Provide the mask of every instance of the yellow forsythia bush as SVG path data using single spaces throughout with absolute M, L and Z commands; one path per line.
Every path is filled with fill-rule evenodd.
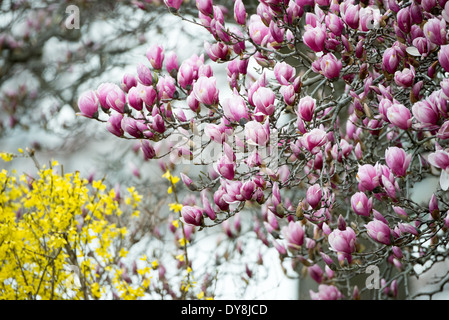
M 85 179 L 81 178 L 78 172 L 64 174 L 56 161 L 48 167 L 41 168 L 34 178 L 24 174 L 20 175 L 3 169 L 0 173 L 0 300 L 21 299 L 89 299 L 109 298 L 134 299 L 143 296 L 150 283 L 150 271 L 154 269 L 155 262 L 145 261 L 146 265 L 136 271 L 132 278 L 127 274 L 122 262 L 129 250 L 123 245 L 127 232 L 126 227 L 119 223 L 121 215 L 126 214 L 131 218 L 138 215 L 137 205 L 142 198 L 133 188 L 129 188 L 127 196 L 119 202 L 114 189 L 108 190 L 101 180 L 90 183 Z

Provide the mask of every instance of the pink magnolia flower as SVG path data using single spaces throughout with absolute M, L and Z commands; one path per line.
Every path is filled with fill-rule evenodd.
M 358 29 L 359 25 L 359 12 L 360 8 L 359 5 L 357 5 L 349 4 L 350 5 L 347 5 L 345 11 L 344 9 L 343 19 L 350 28 L 354 29 Z
M 167 7 L 177 9 L 175 10 L 179 10 L 180 7 L 183 1 L 184 0 L 164 0 L 164 4 L 165 3 Z
M 380 185 L 380 180 L 376 169 L 373 165 L 369 164 L 364 164 L 366 165 L 359 166 L 358 172 L 357 173 L 356 178 L 359 183 L 359 190 L 363 192 L 364 191 L 372 191 L 377 187 Z
M 157 85 L 157 89 L 159 93 L 159 99 L 163 100 L 164 99 L 172 99 L 176 90 L 175 83 L 175 79 L 170 76 L 171 75 L 167 75 L 159 78 Z
M 380 220 L 374 219 L 376 220 L 371 221 L 367 224 L 365 226 L 367 230 L 368 235 L 377 242 L 388 245 L 391 243 L 390 237 L 391 233 L 391 230 L 387 224 Z
M 124 131 L 123 130 L 121 124 L 123 117 L 123 115 L 121 114 L 112 114 L 109 118 L 107 123 L 106 126 L 107 130 L 113 134 L 119 137 L 123 136 Z
M 244 200 L 248 200 L 252 199 L 253 195 L 255 191 L 256 187 L 255 183 L 252 181 L 247 181 L 243 183 L 240 190 L 240 194 L 241 194 Z
M 131 97 L 131 100 L 134 99 L 133 104 L 139 107 L 139 103 L 138 98 L 148 106 L 151 106 L 155 104 L 157 97 L 157 93 L 153 86 L 145 86 L 139 83 L 135 88 L 136 88 L 135 93 L 139 96 L 137 97 Z M 128 94 L 128 96 L 128 101 L 130 98 Z
M 128 102 L 130 106 L 136 110 L 141 111 L 143 108 L 143 102 L 141 98 L 139 93 L 139 89 L 136 87 L 132 87 L 128 92 Z
M 148 49 L 146 53 L 146 56 L 149 61 L 154 69 L 158 70 L 162 69 L 163 62 L 165 57 L 164 48 L 160 45 L 155 44 Z
M 412 42 L 413 46 L 416 47 L 416 48 L 422 57 L 426 57 L 430 52 L 433 45 L 428 39 L 423 36 L 421 37 L 416 37 Z
M 304 121 L 308 121 L 308 122 L 312 120 L 314 115 L 314 111 L 316 106 L 316 100 L 309 96 L 305 96 L 299 100 L 298 107 L 298 114 Z
M 216 62 L 217 61 L 227 61 L 230 54 L 230 50 L 228 46 L 222 42 L 217 42 L 213 44 L 208 43 L 210 42 L 205 41 L 204 44 L 204 48 L 206 52 L 212 61 Z
M 229 156 L 223 155 L 215 164 L 214 162 L 214 167 L 217 173 L 218 173 L 226 179 L 229 180 L 233 180 L 234 178 L 236 165 L 234 161 L 228 157 Z
M 90 90 L 85 92 L 81 94 L 78 100 L 78 106 L 81 112 L 81 115 L 86 117 L 89 118 L 94 118 L 98 113 L 99 100 L 98 100 L 97 96 L 93 90 Z
M 204 133 L 212 140 L 220 144 L 222 144 L 226 139 L 226 133 L 223 127 L 223 126 L 211 123 L 207 123 L 204 129 Z
M 223 195 L 223 200 L 229 204 L 237 203 L 245 200 L 241 194 L 242 181 L 234 181 L 222 180 L 220 188 L 222 188 L 225 192 Z
M 205 15 L 210 16 L 213 12 L 213 1 L 211 0 L 196 0 L 196 5 L 199 11 Z
M 342 69 L 342 62 L 335 57 L 332 53 L 328 53 L 321 58 L 320 63 L 320 71 L 325 77 L 329 79 L 333 79 L 339 77 L 341 69 Z
M 161 115 L 160 114 L 156 114 L 153 118 L 153 120 L 151 124 L 152 129 L 159 133 L 164 133 L 165 131 L 165 124 L 163 119 Z
M 397 198 L 396 197 L 396 189 L 400 189 L 397 186 L 397 182 L 393 180 L 393 181 L 386 176 L 382 174 L 381 179 L 382 185 L 385 191 L 386 191 L 386 195 L 393 199 Z
M 437 133 L 437 137 L 442 140 L 449 139 L 449 121 L 445 121 L 441 126 L 438 132 Z
M 114 86 L 107 92 L 106 101 L 107 106 L 112 109 L 120 113 L 124 113 L 126 102 L 126 97 L 125 93 L 121 90 L 119 86 L 114 84 Z
M 320 250 L 320 255 L 325 263 L 326 263 L 326 266 L 334 264 L 334 263 L 331 257 L 323 252 L 321 251 Z M 329 233 L 325 233 L 328 234 L 332 233 L 331 232 L 330 230 Z M 325 223 L 323 223 L 323 228 L 325 225 Z
M 406 68 L 401 71 L 396 71 L 394 77 L 395 83 L 399 86 L 405 88 L 411 87 L 413 84 L 415 76 L 415 70 L 413 66 L 410 66 L 410 68 Z
M 305 134 L 301 137 L 301 145 L 313 154 L 315 154 L 319 152 L 321 147 L 322 146 L 328 141 L 326 132 L 320 129 L 316 128 L 315 128 Z
M 152 75 L 150 70 L 148 67 L 141 63 L 139 63 L 137 67 L 137 72 L 139 81 L 144 85 L 150 86 L 150 84 L 151 86 L 153 81 L 152 79 Z
M 352 151 L 353 149 L 353 145 L 349 143 L 344 139 L 341 139 L 339 143 L 340 144 L 334 144 L 331 151 L 331 154 L 334 159 L 341 162 L 343 158 L 347 158 Z
M 351 204 L 352 208 L 356 214 L 364 216 L 369 216 L 372 210 L 373 204 L 373 200 L 371 197 L 369 200 L 365 193 L 361 192 L 356 192 L 351 198 Z
M 315 292 L 311 290 L 309 291 L 311 299 L 314 300 L 338 300 L 343 298 L 344 297 L 342 293 L 338 290 L 338 288 L 333 285 L 320 284 L 318 288 L 318 292 Z
M 123 113 L 126 102 L 126 96 L 124 92 L 120 88 L 120 87 L 115 84 L 111 83 L 102 83 L 95 92 L 99 100 L 101 106 L 105 109 L 109 109 L 111 108 L 119 113 Z
M 166 56 L 165 59 L 165 63 L 167 72 L 173 77 L 175 78 L 176 76 L 177 70 L 178 72 L 179 66 L 178 59 L 176 54 L 174 51 L 170 51 Z
M 273 213 L 281 217 L 283 217 L 282 216 L 278 210 L 280 209 L 281 201 L 281 196 L 279 186 L 280 185 L 276 182 L 274 182 L 272 188 L 272 192 L 271 203 L 272 205 L 268 207 Z
M 432 18 L 427 21 L 424 26 L 423 29 L 425 37 L 431 42 L 437 45 L 445 45 L 447 41 L 446 26 L 446 21 L 443 19 L 440 20 L 436 18 Z
M 148 161 L 146 160 L 152 159 L 156 156 L 156 152 L 154 148 L 148 140 L 143 140 L 141 143 L 141 148 L 144 156 L 144 160 Z
M 300 222 L 298 222 L 290 221 L 288 225 L 282 228 L 281 232 L 284 237 L 285 238 L 287 243 L 287 247 L 293 250 L 298 250 L 303 245 L 305 232 Z
M 339 259 L 347 259 L 349 263 L 352 260 L 351 255 L 356 249 L 356 235 L 353 229 L 348 227 L 344 230 L 335 229 L 331 232 L 328 237 L 328 241 L 329 243 L 330 249 L 338 253 L 339 255 Z
M 386 163 L 396 176 L 402 177 L 406 175 L 407 170 L 410 164 L 412 156 L 407 154 L 402 148 L 394 147 L 389 147 L 385 152 L 385 159 Z
M 180 175 L 183 182 L 188 188 L 192 190 L 195 189 L 193 181 L 190 177 L 185 174 L 181 172 Z
M 322 197 L 322 193 L 321 186 L 318 184 L 314 184 L 308 188 L 306 195 L 307 202 L 312 208 L 316 208 L 321 202 Z
M 446 72 L 449 72 L 449 45 L 442 45 L 440 48 L 439 52 L 438 50 L 438 60 L 440 64 Z
M 422 100 L 415 103 L 412 107 L 412 112 L 416 120 L 418 120 L 423 127 L 432 126 L 437 124 L 440 117 L 440 114 L 438 108 L 434 104 L 427 100 Z
M 241 25 L 245 25 L 246 21 L 246 17 L 247 15 L 245 7 L 242 0 L 236 0 L 234 4 L 234 18 L 237 23 Z
M 314 28 L 318 26 L 319 26 L 322 21 L 322 19 L 316 14 L 311 12 L 307 12 L 305 18 L 305 24 L 310 26 L 310 27 Z
M 402 208 L 398 206 L 392 206 L 392 207 L 396 214 L 397 214 L 401 217 L 405 217 L 404 218 L 408 216 L 405 210 Z
M 392 47 L 385 50 L 383 56 L 383 61 L 382 66 L 385 71 L 391 74 L 394 74 L 399 65 L 400 61 L 397 48 L 393 47 Z
M 232 121 L 238 122 L 242 119 L 249 120 L 249 116 L 248 111 L 245 100 L 242 98 L 235 88 L 233 94 L 230 98 L 227 98 L 223 103 L 223 109 L 224 115 Z
M 412 18 L 411 16 L 410 7 L 405 7 L 400 10 L 397 14 L 397 23 L 400 30 L 407 34 L 411 31 Z
M 296 93 L 295 89 L 293 85 L 284 86 L 286 85 L 282 86 L 281 85 L 280 92 L 281 93 L 285 103 L 291 106 L 292 105 L 294 104 L 296 97 Z
M 403 105 L 402 104 L 394 103 L 388 108 L 387 113 L 387 117 L 390 122 L 401 129 L 406 130 L 410 128 L 412 124 L 411 114 L 409 109 Z
M 440 212 L 438 202 L 437 196 L 436 198 L 435 194 L 432 194 L 432 196 L 429 202 L 429 212 L 434 219 L 436 219 L 438 216 Z
M 311 27 L 310 25 L 306 25 L 305 28 L 305 32 L 303 36 L 303 41 L 312 51 L 316 52 L 320 52 L 324 50 L 324 46 L 326 38 L 326 34 L 325 29 L 321 26 Z
M 297 18 L 301 18 L 303 16 L 304 12 L 303 7 L 299 5 L 294 1 L 291 1 L 288 3 L 287 12 L 286 18 L 289 24 L 293 23 Z M 289 33 L 293 35 L 291 32 L 287 31 L 287 37 Z
M 443 96 L 447 99 L 449 99 L 449 80 L 447 77 L 440 82 L 440 86 L 442 91 Z
M 360 143 L 359 141 L 354 149 L 354 153 L 356 157 L 358 160 L 362 159 L 363 155 L 362 148 Z
M 263 125 L 262 123 L 255 121 L 249 121 L 249 122 L 245 124 L 245 137 L 248 143 L 250 144 L 262 146 L 266 146 L 270 138 L 270 131 L 268 119 L 267 119 Z
M 437 148 L 436 152 L 429 154 L 428 158 L 428 162 L 432 165 L 442 170 L 440 176 L 440 184 L 441 188 L 445 191 L 449 189 L 449 154 L 446 150 L 438 149 Z
M 216 215 L 215 211 L 212 207 L 207 196 L 206 191 L 207 193 L 206 189 L 205 189 L 201 191 L 201 199 L 204 210 L 204 211 L 211 220 L 215 220 L 216 219 Z
M 397 227 L 398 227 L 400 234 L 407 233 L 408 233 L 412 234 L 416 236 L 418 235 L 418 231 L 415 227 L 410 224 L 404 223 L 398 223 Z
M 177 73 L 177 79 L 180 86 L 185 89 L 189 86 L 191 86 L 195 78 L 195 73 L 192 65 L 188 62 L 184 61 L 181 65 Z
M 136 77 L 131 74 L 127 73 L 125 73 L 122 78 L 121 87 L 125 92 L 128 92 L 130 88 L 131 88 L 137 85 L 137 81 Z
M 196 99 L 200 102 L 206 105 L 213 105 L 218 103 L 219 91 L 216 84 L 216 78 L 212 77 L 200 76 L 193 86 L 193 92 Z
M 437 0 L 424 0 L 420 2 L 423 10 L 427 12 L 429 12 L 434 8 L 437 6 Z M 444 2 L 438 1 L 439 3 L 443 3 Z
M 186 100 L 186 102 L 190 109 L 195 112 L 199 112 L 200 110 L 200 103 L 196 98 L 193 92 L 193 90 L 189 95 Z
M 181 210 L 181 215 L 185 223 L 190 225 L 197 226 L 201 226 L 203 222 L 203 212 L 201 208 L 194 206 L 183 206 Z
M 272 243 L 273 245 L 281 256 L 287 255 L 287 251 L 284 245 L 280 243 L 280 242 L 273 238 Z
M 273 39 L 272 46 L 275 48 L 280 48 L 279 44 L 281 44 L 284 40 L 285 29 L 281 27 L 280 27 L 278 23 L 272 20 L 270 23 L 269 27 L 270 31 L 270 35 Z
M 279 62 L 275 65 L 274 70 L 274 74 L 276 78 L 281 85 L 288 85 L 294 80 L 296 72 L 293 66 L 290 65 L 285 62 Z
M 314 264 L 314 265 L 310 267 L 307 269 L 310 276 L 310 277 L 318 283 L 322 283 L 323 277 L 324 272 L 318 264 Z
M 417 3 L 413 2 L 411 6 L 410 7 L 411 20 L 412 20 L 414 24 L 418 25 L 422 23 L 423 19 L 423 11 L 421 6 Z
M 362 31 L 367 31 L 379 27 L 379 22 L 381 18 L 380 10 L 374 7 L 368 6 L 369 7 L 364 7 L 360 8 L 359 13 L 359 29 Z
M 275 100 L 275 96 L 274 92 L 270 89 L 265 87 L 259 87 L 254 93 L 252 97 L 253 102 L 256 107 L 256 111 L 269 116 L 273 114 L 275 109 L 275 105 L 274 104 Z
M 262 19 L 260 15 L 251 15 L 250 19 L 248 23 L 248 28 L 249 34 L 251 38 L 256 44 L 261 45 L 266 42 L 268 37 L 270 36 L 270 32 L 269 27 L 263 23 Z
M 339 36 L 341 35 L 344 27 L 344 23 L 343 22 L 336 14 L 330 12 L 326 15 L 325 20 L 326 25 L 334 35 Z

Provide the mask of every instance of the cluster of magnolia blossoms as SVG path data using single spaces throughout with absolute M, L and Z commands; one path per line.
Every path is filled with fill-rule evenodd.
M 219 90 L 220 85 L 204 55 L 194 55 L 180 63 L 175 53 L 166 53 L 161 45 L 153 45 L 147 50 L 148 65 L 137 65 L 136 75 L 125 74 L 120 85 L 107 83 L 81 95 L 79 105 L 82 115 L 106 122 L 107 129 L 117 137 L 141 140 L 140 147 L 145 159 L 162 158 L 162 145 L 175 133 L 182 136 L 182 144 L 167 144 L 171 162 L 181 157 L 192 160 L 211 144 L 221 149 L 219 157 L 210 163 L 209 176 L 196 181 L 182 173 L 182 179 L 188 188 L 200 194 L 196 205 L 184 205 L 181 212 L 184 222 L 195 227 L 223 223 L 242 210 L 248 202 L 260 204 L 261 214 L 255 218 L 254 231 L 263 244 L 277 248 L 284 262 L 288 258 L 294 266 L 300 263 L 306 267 L 310 276 L 320 285 L 318 293 L 310 293 L 313 299 L 356 297 L 358 288 L 341 293 L 337 278 L 346 271 L 338 266 L 368 266 L 376 256 L 382 255 L 389 266 L 402 271 L 409 265 L 417 240 L 435 238 L 435 228 L 448 228 L 447 209 L 435 194 L 427 209 L 409 200 L 409 189 L 425 175 L 441 168 L 441 188 L 448 189 L 449 153 L 444 146 L 448 138 L 447 105 L 449 85 L 443 71 L 449 72 L 448 43 L 446 28 L 449 6 L 446 1 L 425 0 L 398 3 L 394 0 L 378 3 L 373 1 L 287 0 L 260 1 L 255 14 L 249 16 L 241 0 L 234 2 L 234 23 L 224 19 L 230 14 L 211 0 L 197 0 L 198 20 L 211 34 L 214 42 L 205 41 L 204 50 L 209 59 L 226 67 L 230 96 L 223 98 Z M 383 279 L 383 292 L 394 296 L 397 292 L 398 278 Z M 256 76 L 248 67 L 250 61 L 272 71 L 272 78 L 265 71 Z M 182 1 L 165 0 L 166 6 L 182 15 Z M 193 138 L 202 129 L 207 140 L 198 141 Z M 336 91 L 337 84 L 344 86 L 344 93 Z M 426 255 L 426 248 L 420 246 L 419 255 Z

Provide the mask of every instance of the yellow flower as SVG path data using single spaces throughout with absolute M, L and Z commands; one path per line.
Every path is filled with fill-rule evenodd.
M 170 210 L 175 212 L 176 213 L 180 212 L 183 206 L 182 204 L 176 203 L 170 203 L 169 206 Z
M 179 239 L 178 241 L 181 246 L 185 246 L 188 242 L 189 243 L 187 239 L 183 238 Z
M 167 170 L 162 176 L 162 177 L 167 179 L 169 181 L 174 185 L 181 180 L 180 179 L 180 178 L 176 176 L 172 176 L 169 170 Z
M 103 181 L 99 180 L 97 181 L 93 181 L 92 183 L 92 187 L 101 191 L 103 191 L 107 188 L 106 187 L 102 182 Z
M 88 188 L 88 180 L 80 178 L 79 173 L 67 173 L 62 175 L 51 169 L 42 168 L 32 180 L 26 175 L 18 176 L 5 170 L 0 170 L 0 184 L 2 191 L 0 195 L 0 300 L 20 299 L 85 299 L 85 292 L 95 298 L 100 298 L 114 289 L 115 283 L 105 282 L 99 273 L 95 272 L 97 265 L 103 265 L 105 272 L 112 273 L 118 268 L 115 260 L 117 252 L 120 257 L 126 257 L 129 248 L 124 247 L 123 239 L 127 234 L 127 228 L 118 223 L 120 215 L 123 211 L 131 213 L 137 211 L 134 207 L 141 196 L 133 189 L 132 207 L 117 203 L 114 192 L 106 191 L 106 186 L 100 181 L 95 181 L 92 189 Z M 125 282 L 127 290 L 125 298 L 136 298 L 142 296 L 145 291 L 144 284 L 140 283 L 129 285 Z M 78 276 L 86 290 L 72 284 L 69 289 L 66 284 L 74 281 Z M 58 162 L 52 161 L 51 167 L 57 166 Z M 122 280 L 118 285 L 124 288 Z
M 12 160 L 13 158 L 13 154 L 7 153 L 0 153 L 0 157 L 6 162 L 8 162 Z
M 184 254 L 180 254 L 176 256 L 176 259 L 181 262 L 182 262 L 186 259 L 184 259 Z
M 119 256 L 125 258 L 127 256 L 128 252 L 126 249 L 122 248 L 121 247 L 119 254 Z

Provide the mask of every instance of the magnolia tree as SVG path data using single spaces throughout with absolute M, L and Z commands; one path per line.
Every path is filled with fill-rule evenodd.
M 211 35 L 204 41 L 204 50 L 184 60 L 157 43 L 150 43 L 146 55 L 148 62 L 134 66 L 136 71 L 82 93 L 78 99 L 79 114 L 98 122 L 116 137 L 128 140 L 146 161 L 159 161 L 165 179 L 164 192 L 170 211 L 167 216 L 152 215 L 151 225 L 137 209 L 138 202 L 146 201 L 131 188 L 127 199 L 118 198 L 117 192 L 102 194 L 106 187 L 97 181 L 86 181 L 45 171 L 43 182 L 17 187 L 10 176 L 2 171 L 2 183 L 7 193 L 2 194 L 2 223 L 9 220 L 8 229 L 2 229 L 2 241 L 14 234 L 19 238 L 0 251 L 3 262 L 16 272 L 13 280 L 5 272 L 0 279 L 8 298 L 61 298 L 154 297 L 179 299 L 215 297 L 214 288 L 222 274 L 215 271 L 224 261 L 243 262 L 244 252 L 277 251 L 281 268 L 288 276 L 309 277 L 317 283 L 317 289 L 309 292 L 311 299 L 341 299 L 417 297 L 410 289 L 410 280 L 447 258 L 448 209 L 449 167 L 447 107 L 449 96 L 449 48 L 446 25 L 449 20 L 449 5 L 445 0 L 395 1 L 268 0 L 259 2 L 254 9 L 238 0 L 229 9 L 210 0 L 197 0 L 195 13 L 181 0 L 165 0 L 165 7 L 183 23 L 207 30 Z M 151 241 L 162 240 L 162 227 L 173 234 L 176 243 L 167 261 L 175 266 L 175 272 L 160 260 L 143 256 L 130 267 L 124 263 L 132 246 L 149 234 Z M 41 203 L 33 190 L 47 190 L 53 180 L 71 192 L 70 220 L 52 205 L 68 195 L 61 192 L 52 203 Z M 232 247 L 220 238 L 205 269 L 192 262 L 195 247 L 199 251 L 211 244 L 207 237 L 200 236 L 223 229 Z M 412 198 L 413 186 L 432 176 L 439 177 L 439 186 L 424 204 Z M 66 281 L 69 273 L 63 271 L 64 261 L 81 268 L 78 287 L 64 288 L 59 281 Z M 31 236 L 35 227 L 41 231 L 33 235 L 50 241 L 34 241 L 30 252 L 20 251 L 20 235 Z M 4 38 L 9 57 L 16 57 L 22 44 L 33 38 L 27 33 L 20 42 Z M 116 217 L 121 215 L 120 205 L 128 210 L 130 217 L 137 216 L 144 220 L 131 226 Z M 28 214 L 43 206 L 39 213 L 51 212 L 38 226 Z M 443 289 L 449 278 L 445 272 L 436 291 L 420 293 L 431 297 Z M 256 278 L 250 266 L 243 265 L 243 283 Z M 12 72 L 17 65 L 15 60 L 6 60 L 4 70 Z M 97 232 L 100 249 L 95 250 L 91 232 Z M 73 187 L 83 191 L 83 197 L 73 197 Z M 222 67 L 227 79 L 214 75 Z M 145 8 L 149 3 L 134 1 L 134 5 Z M 88 74 L 76 80 L 79 85 L 89 78 Z M 256 262 L 262 266 L 265 261 L 260 253 Z M 128 239 L 122 225 L 132 230 Z M 11 155 L 1 154 L 2 158 L 10 161 Z M 18 104 L 4 103 L 10 109 Z M 16 201 L 21 195 L 29 201 Z M 10 125 L 20 118 L 11 117 Z M 84 253 L 76 257 L 75 249 Z M 84 223 L 86 217 L 95 222 Z
M 136 145 L 111 145 L 112 150 L 102 155 L 98 149 L 95 154 L 86 152 L 100 138 L 107 148 L 109 139 L 81 116 L 75 119 L 76 100 L 83 89 L 129 67 L 129 61 L 139 61 L 135 54 L 148 38 L 154 39 L 161 34 L 171 37 L 177 30 L 170 25 L 170 13 L 162 1 L 41 1 L 4 1 L 0 3 L 0 136 L 1 140 L 0 163 L 0 299 L 203 299 L 221 296 L 217 287 L 218 277 L 240 281 L 234 296 L 242 296 L 249 282 L 258 281 L 257 266 L 263 267 L 263 249 L 247 249 L 251 236 L 247 237 L 237 216 L 223 230 L 224 238 L 215 238 L 217 245 L 212 248 L 195 250 L 205 232 L 196 237 L 195 226 L 185 225 L 180 229 L 180 221 L 167 214 L 195 201 L 193 195 L 184 195 L 179 185 L 180 178 L 167 174 L 163 184 L 155 165 L 138 158 Z M 59 153 L 61 165 L 45 159 Z M 209 257 L 206 263 L 194 254 L 200 250 Z M 160 165 L 164 172 L 175 167 L 167 162 Z M 37 142 L 26 148 L 23 136 Z M 158 180 L 155 184 L 146 174 L 155 172 Z M 184 12 L 190 12 L 196 3 L 183 7 Z M 17 151 L 6 150 L 9 141 L 13 144 Z M 85 165 L 94 167 L 95 171 L 85 173 Z M 223 2 L 221 8 L 225 11 L 229 3 Z M 182 33 L 188 41 L 188 29 Z M 54 140 L 60 142 L 55 148 Z
M 181 172 L 182 181 L 197 200 L 187 204 L 176 203 L 173 211 L 180 216 L 180 229 L 193 228 L 199 233 L 221 224 L 227 226 L 230 218 L 238 216 L 260 241 L 261 246 L 277 249 L 283 269 L 288 266 L 299 275 L 308 275 L 318 283 L 318 291 L 310 291 L 311 299 L 395 298 L 400 291 L 408 298 L 415 297 L 409 288 L 410 278 L 418 275 L 417 266 L 427 270 L 447 257 L 448 226 L 449 153 L 446 148 L 449 129 L 447 102 L 449 95 L 449 48 L 446 25 L 449 20 L 449 3 L 444 0 L 400 1 L 260 0 L 254 14 L 249 14 L 241 0 L 234 1 L 233 22 L 225 21 L 223 9 L 211 0 L 197 0 L 197 14 L 192 17 L 184 12 L 182 0 L 166 0 L 165 4 L 181 21 L 190 22 L 209 31 L 211 36 L 204 41 L 204 51 L 180 62 L 175 52 L 167 52 L 158 43 L 151 43 L 146 54 L 149 63 L 136 66 L 136 74 L 125 74 L 121 80 L 103 84 L 81 95 L 78 102 L 81 115 L 99 121 L 116 137 L 138 141 L 145 160 L 160 159 L 165 160 L 169 181 L 176 166 L 190 164 L 189 172 Z M 419 203 L 411 197 L 413 186 L 430 176 L 439 176 L 439 185 L 427 203 Z M 360 285 L 351 280 L 376 269 L 378 278 Z M 221 83 L 212 70 L 213 62 L 227 71 L 227 83 Z M 449 278 L 446 274 L 435 292 L 424 293 L 431 297 L 442 289 Z M 194 170 L 199 166 L 207 166 L 210 170 Z

